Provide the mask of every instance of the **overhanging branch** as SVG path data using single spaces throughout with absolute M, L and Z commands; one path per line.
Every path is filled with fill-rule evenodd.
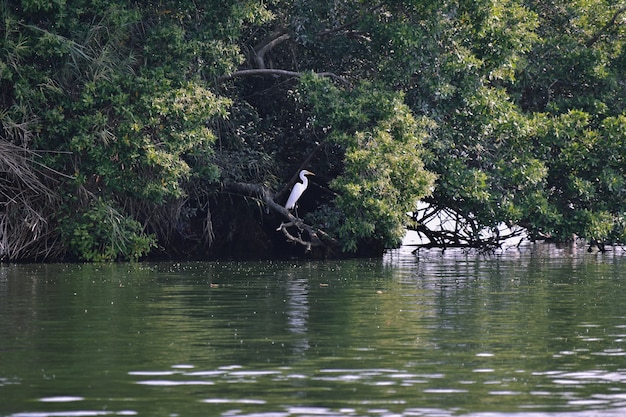
M 514 238 L 524 239 L 526 235 L 526 229 L 520 226 L 511 226 L 506 228 L 502 226 L 488 227 L 482 227 L 479 222 L 470 215 L 463 215 L 451 209 L 439 207 L 435 205 L 429 205 L 415 211 L 412 215 L 413 223 L 408 229 L 417 232 L 420 237 L 426 239 L 420 243 L 410 245 L 418 248 L 458 248 L 477 249 L 481 251 L 490 251 L 501 247 L 507 241 Z
M 271 69 L 259 68 L 257 69 L 253 69 L 239 70 L 227 75 L 218 78 L 218 82 L 222 82 L 233 78 L 251 76 L 279 76 L 297 78 L 301 77 L 306 73 L 279 69 Z M 331 72 L 320 72 L 315 74 L 321 77 L 328 77 L 340 82 L 348 87 L 352 84 L 344 78 Z
M 291 212 L 281 205 L 275 202 L 273 193 L 268 189 L 262 185 L 256 184 L 233 182 L 225 183 L 225 189 L 229 191 L 259 199 L 269 210 L 279 215 L 286 220 L 279 225 L 276 231 L 281 231 L 288 241 L 305 247 L 308 252 L 313 247 L 322 247 L 333 251 L 339 246 L 337 241 L 330 237 L 326 233 L 307 224 L 299 218 L 291 214 Z M 292 227 L 297 228 L 298 232 L 297 236 L 288 230 Z M 308 237 L 303 239 L 301 231 Z
M 268 40 L 264 42 L 260 45 L 255 48 L 255 52 L 254 59 L 256 66 L 260 69 L 265 69 L 266 67 L 264 59 L 265 54 L 270 50 L 281 43 L 291 38 L 288 33 L 281 32 L 277 32 Z

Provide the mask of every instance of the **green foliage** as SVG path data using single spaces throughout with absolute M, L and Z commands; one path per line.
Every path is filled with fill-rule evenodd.
M 230 101 L 213 94 L 201 76 L 208 73 L 202 66 L 190 64 L 207 61 L 199 52 L 210 54 L 207 45 L 220 43 L 219 39 L 210 39 L 210 43 L 187 42 L 186 28 L 177 17 L 147 8 L 139 9 L 122 2 L 86 2 L 76 0 L 65 2 L 26 2 L 23 9 L 2 9 L 3 20 L 7 25 L 6 35 L 2 40 L 2 79 L 0 83 L 1 101 L 7 105 L 1 114 L 3 126 L 15 126 L 5 134 L 16 144 L 46 151 L 41 162 L 64 175 L 62 195 L 81 195 L 80 199 L 68 199 L 63 202 L 64 212 L 82 212 L 82 206 L 97 207 L 80 218 L 77 224 L 87 224 L 87 216 L 105 217 L 97 202 L 101 199 L 122 208 L 110 216 L 124 220 L 116 232 L 127 233 L 128 243 L 97 245 L 85 241 L 86 235 L 93 232 L 99 239 L 102 232 L 88 227 L 78 227 L 74 238 L 65 240 L 82 260 L 130 258 L 146 252 L 146 245 L 136 239 L 137 231 L 133 222 L 138 220 L 160 233 L 163 229 L 161 223 L 176 225 L 176 220 L 156 217 L 157 208 L 185 198 L 192 191 L 192 177 L 207 183 L 215 182 L 219 176 L 218 168 L 211 163 L 215 134 L 210 126 L 215 119 L 226 118 Z M 238 54 L 225 55 L 222 48 L 215 53 L 226 64 L 230 57 L 240 62 Z M 164 26 L 152 26 L 155 12 Z M 151 51 L 160 56 L 146 66 Z M 202 18 L 194 23 L 202 25 Z M 155 35 L 160 29 L 162 36 Z
M 72 256 L 83 261 L 93 261 L 98 262 L 124 260 L 136 260 L 149 252 L 155 245 L 154 236 L 146 235 L 138 222 L 123 215 L 108 202 L 98 199 L 89 206 L 72 215 L 61 219 L 61 234 Z
M 424 170 L 422 161 L 423 149 L 422 144 L 433 124 L 424 118 L 415 119 L 406 105 L 401 94 L 389 93 L 366 84 L 347 92 L 338 89 L 326 80 L 314 77 L 301 81 L 313 110 L 315 120 L 329 130 L 328 140 L 341 147 L 344 154 L 341 173 L 330 182 L 330 187 L 338 194 L 333 202 L 335 215 L 330 217 L 334 220 L 328 231 L 339 238 L 345 251 L 354 252 L 368 244 L 386 248 L 395 247 L 400 244 L 408 218 L 406 214 L 414 209 L 418 200 L 428 194 L 433 183 L 434 176 Z M 326 209 L 324 223 L 328 225 L 328 209 Z
M 549 2 L 529 1 L 529 7 L 539 15 L 539 26 L 536 31 L 539 36 L 539 41 L 526 57 L 527 63 L 518 76 L 519 81 L 512 89 L 511 93 L 516 97 L 523 108 L 532 111 L 548 111 L 554 114 L 560 114 L 572 109 L 577 109 L 600 115 L 616 115 L 625 111 L 623 95 L 618 93 L 618 85 L 623 77 L 623 72 L 619 64 L 619 56 L 624 52 L 624 26 L 618 23 L 624 17 L 623 2 L 609 2 L 602 0 L 592 0 L 570 1 L 559 0 Z
M 151 201 L 161 202 L 168 198 L 179 198 L 184 196 L 183 182 L 189 178 L 192 169 L 188 161 L 191 155 L 206 162 L 212 153 L 212 146 L 216 135 L 206 126 L 207 121 L 219 116 L 225 117 L 228 100 L 220 99 L 200 84 L 191 82 L 182 87 L 165 91 L 160 95 L 152 96 L 143 113 L 148 116 L 143 126 L 131 122 L 127 132 L 128 137 L 136 137 L 130 142 L 136 142 L 142 145 L 138 152 L 145 159 L 143 177 L 150 180 L 139 189 L 135 190 L 138 194 Z M 210 170 L 205 166 L 198 168 L 204 173 L 212 176 L 204 178 L 209 181 L 216 181 L 217 169 Z
M 194 78 L 211 79 L 232 71 L 245 60 L 238 42 L 246 25 L 262 24 L 271 20 L 273 16 L 262 1 L 242 1 L 232 2 L 221 0 L 212 0 L 199 5 L 196 1 L 184 0 L 170 0 L 146 5 L 141 9 L 144 13 L 144 21 L 149 22 L 143 53 L 147 61 L 147 68 L 159 68 L 170 78 Z
M 484 21 L 476 30 L 476 39 L 473 49 L 478 57 L 482 60 L 486 68 L 486 72 L 490 80 L 503 80 L 514 81 L 516 73 L 519 67 L 524 64 L 524 56 L 539 39 L 535 31 L 539 23 L 536 14 L 514 0 L 490 2 Z
M 580 111 L 572 111 L 557 117 L 546 120 L 542 134 L 543 144 L 550 144 L 549 149 L 544 146 L 536 150 L 543 152 L 542 157 L 551 159 L 546 187 L 550 204 L 563 215 L 560 221 L 553 223 L 553 228 L 565 235 L 577 234 L 593 240 L 613 242 L 620 241 L 623 227 L 621 220 L 623 216 L 626 191 L 624 179 L 626 175 L 624 136 L 624 116 L 606 118 L 602 125 L 594 128 L 591 123 L 590 115 Z
M 504 223 L 524 225 L 534 237 L 550 236 L 564 241 L 574 234 L 598 241 L 623 242 L 626 199 L 626 101 L 623 94 L 626 41 L 624 3 L 601 0 L 552 1 L 492 0 L 401 1 L 212 1 L 170 0 L 149 3 L 102 0 L 27 0 L 3 3 L 0 13 L 4 36 L 0 37 L 0 140 L 26 150 L 40 150 L 36 161 L 57 179 L 52 187 L 64 198 L 59 204 L 63 213 L 72 213 L 40 245 L 62 241 L 78 258 L 95 260 L 137 257 L 151 247 L 138 223 L 168 250 L 178 241 L 222 242 L 231 239 L 236 224 L 249 224 L 247 202 L 233 219 L 233 196 L 223 196 L 220 184 L 243 181 L 278 188 L 303 164 L 313 167 L 322 192 L 309 212 L 318 225 L 340 241 L 344 251 L 362 253 L 363 247 L 381 249 L 398 245 L 408 213 L 420 197 L 438 209 L 453 211 L 470 220 L 475 231 Z M 239 69 L 286 69 L 284 75 L 268 74 L 227 77 Z M 98 220 L 118 225 L 114 239 L 94 223 Z
M 425 24 L 414 29 L 400 21 L 391 24 L 404 30 L 387 34 L 396 48 L 408 45 L 398 57 L 389 61 L 389 67 L 407 71 L 414 83 L 406 82 L 408 103 L 415 113 L 427 115 L 438 121 L 438 128 L 426 145 L 433 155 L 426 167 L 439 175 L 434 195 L 428 200 L 433 206 L 452 210 L 473 222 L 474 230 L 494 227 L 500 223 L 524 225 L 534 237 L 548 236 L 565 241 L 574 234 L 594 240 L 619 241 L 624 207 L 623 185 L 624 167 L 619 134 L 612 133 L 613 142 L 607 141 L 607 124 L 623 118 L 624 100 L 615 95 L 624 79 L 618 69 L 625 40 L 623 27 L 615 23 L 624 15 L 623 7 L 600 1 L 568 2 L 510 2 L 480 2 L 464 10 L 461 2 L 446 3 L 447 7 L 457 6 L 465 13 L 447 14 L 445 18 L 433 18 L 428 24 L 446 34 L 429 42 L 424 33 Z M 417 50 L 436 59 L 429 62 L 411 50 Z M 397 76 L 402 72 L 388 70 Z

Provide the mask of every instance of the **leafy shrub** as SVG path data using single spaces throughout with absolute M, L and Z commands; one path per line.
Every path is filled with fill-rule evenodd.
M 61 220 L 62 237 L 70 251 L 72 256 L 83 261 L 93 261 L 97 262 L 123 260 L 135 260 L 148 253 L 155 244 L 154 237 L 144 233 L 140 224 L 136 221 L 121 214 L 111 203 L 98 199 L 91 205 L 76 213 Z

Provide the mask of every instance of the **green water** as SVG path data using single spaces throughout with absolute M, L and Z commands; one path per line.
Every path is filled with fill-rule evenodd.
M 378 260 L 354 260 L 331 262 L 247 262 L 78 265 L 0 265 L 0 416 L 23 417 L 141 416 L 152 417 L 221 416 L 276 417 L 329 416 L 626 416 L 626 253 L 620 249 L 604 255 L 534 246 L 483 256 L 455 252 L 423 251 L 418 259 L 407 250 L 395 251 Z

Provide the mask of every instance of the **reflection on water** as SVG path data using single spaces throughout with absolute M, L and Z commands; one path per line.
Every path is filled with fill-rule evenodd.
M 286 296 L 288 323 L 288 330 L 293 333 L 301 336 L 297 340 L 294 346 L 295 352 L 293 353 L 300 354 L 305 352 L 309 347 L 307 332 L 307 325 L 309 317 L 308 292 L 308 279 L 290 279 L 285 282 L 286 286 Z
M 456 251 L 423 251 L 417 256 L 406 249 L 392 252 L 381 260 L 357 260 L 330 262 L 280 262 L 77 265 L 0 265 L 0 416 L 21 417 L 83 416 L 235 416 L 260 417 L 335 416 L 464 416 L 469 417 L 626 415 L 626 308 L 623 302 L 626 259 L 619 250 L 603 255 L 544 246 L 530 246 L 485 256 Z

